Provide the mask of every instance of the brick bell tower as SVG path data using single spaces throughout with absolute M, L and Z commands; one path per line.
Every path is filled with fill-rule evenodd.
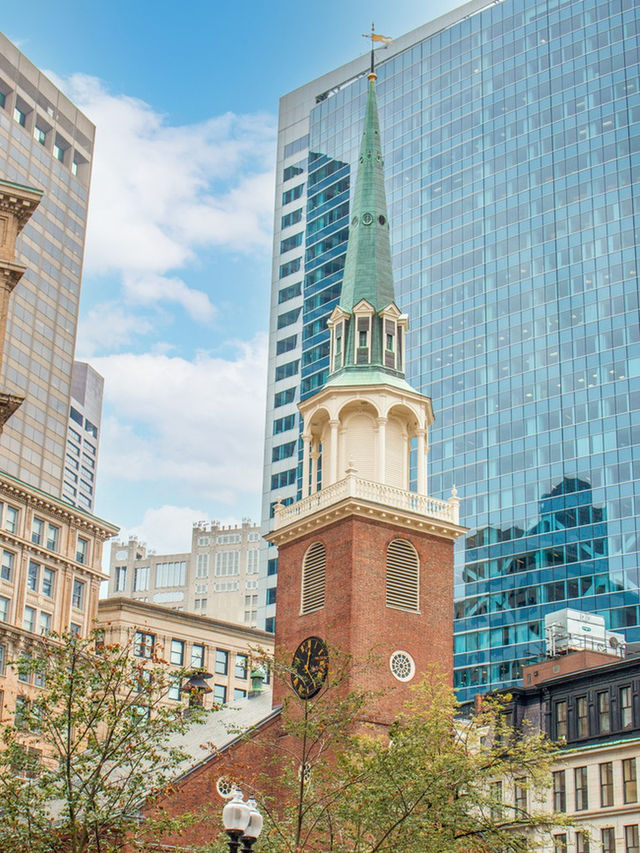
M 404 379 L 405 338 L 409 321 L 395 303 L 375 82 L 373 66 L 369 75 L 368 98 L 354 194 L 341 298 L 328 321 L 331 337 L 329 378 L 323 389 L 299 405 L 303 426 L 302 499 L 290 506 L 276 505 L 274 529 L 266 538 L 279 548 L 276 646 L 299 674 L 292 684 L 302 698 L 309 698 L 321 689 L 334 647 L 351 655 L 355 662 L 366 660 L 372 651 L 380 665 L 370 670 L 354 669 L 353 684 L 387 692 L 374 714 L 376 722 L 388 723 L 408 696 L 408 687 L 430 665 L 437 664 L 450 679 L 452 672 L 453 596 L 453 542 L 466 530 L 459 525 L 459 502 L 454 492 L 448 502 L 428 497 L 426 469 L 429 427 L 434 421 L 431 400 L 415 391 Z M 415 450 L 417 466 L 417 491 L 410 491 L 410 452 Z M 281 701 L 283 685 L 275 685 L 274 703 Z

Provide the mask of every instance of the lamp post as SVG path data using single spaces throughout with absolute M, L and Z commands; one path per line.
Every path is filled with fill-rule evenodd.
M 225 806 L 222 814 L 224 827 L 229 839 L 228 845 L 229 853 L 250 853 L 252 847 L 261 832 L 263 824 L 263 817 L 257 809 L 255 800 L 251 796 L 245 803 L 241 789 L 236 788 L 233 797 Z
M 207 672 L 202 669 L 197 669 L 192 671 L 190 676 L 184 685 L 180 687 L 180 692 L 188 693 L 189 708 L 199 707 L 200 708 L 204 707 L 204 695 L 214 691 L 206 682 L 213 677 L 212 674 Z

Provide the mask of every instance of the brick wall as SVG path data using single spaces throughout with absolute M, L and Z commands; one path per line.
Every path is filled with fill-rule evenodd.
M 411 653 L 417 667 L 414 682 L 431 666 L 438 667 L 450 683 L 452 676 L 453 541 L 428 533 L 407 530 L 393 524 L 351 516 L 280 546 L 276 632 L 276 652 L 288 661 L 301 640 L 310 635 L 322 636 L 329 645 L 353 656 L 355 667 L 346 689 L 358 687 L 382 692 L 370 714 L 370 720 L 384 724 L 392 721 L 409 695 L 409 686 L 396 680 L 389 670 L 389 656 L 398 649 Z M 266 779 L 275 779 L 282 756 L 296 754 L 295 744 L 285 744 L 278 717 L 274 718 L 253 735 L 249 741 L 242 741 L 185 777 L 161 803 L 168 813 L 176 815 L 189 811 L 201 812 L 201 819 L 178 836 L 162 838 L 162 842 L 182 848 L 211 841 L 221 826 L 220 816 L 224 802 L 215 789 L 217 781 L 223 774 L 242 781 L 248 794 L 254 785 L 259 792 L 276 794 Z M 420 608 L 418 613 L 402 611 L 385 606 L 386 548 L 395 537 L 410 540 L 420 557 Z M 302 562 L 307 548 L 315 541 L 323 542 L 326 550 L 326 591 L 324 608 L 314 613 L 300 616 L 300 589 Z M 274 705 L 281 704 L 288 687 L 274 680 Z M 377 663 L 362 670 L 358 665 L 374 653 Z
M 389 657 L 394 650 L 408 651 L 416 663 L 416 679 L 431 666 L 438 666 L 450 682 L 452 670 L 453 546 L 452 540 L 426 533 L 407 530 L 389 523 L 350 516 L 280 547 L 276 628 L 276 647 L 287 661 L 301 640 L 310 635 L 320 635 L 328 644 L 352 655 L 355 663 L 364 661 L 372 652 L 378 663 L 365 672 L 356 671 L 351 685 L 389 692 L 378 704 L 383 723 L 393 718 L 409 694 L 408 686 L 395 679 L 389 669 Z M 418 551 L 420 566 L 420 613 L 407 612 L 385 606 L 385 574 L 387 547 L 394 538 L 408 539 Z M 314 613 L 300 616 L 300 595 L 302 562 L 308 546 L 317 541 L 323 542 L 326 550 L 326 582 L 325 607 Z M 274 685 L 276 703 L 282 699 L 282 686 Z

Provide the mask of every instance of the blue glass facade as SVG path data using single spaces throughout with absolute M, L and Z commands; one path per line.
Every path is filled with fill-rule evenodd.
M 519 680 L 521 663 L 542 654 L 544 613 L 567 605 L 601 613 L 612 630 L 624 630 L 628 640 L 640 640 L 638 605 L 638 528 L 640 520 L 640 349 L 637 270 L 640 158 L 640 0 L 505 0 L 451 24 L 385 61 L 380 51 L 378 90 L 397 297 L 411 321 L 407 355 L 407 380 L 433 398 L 436 421 L 431 434 L 429 493 L 446 498 L 455 484 L 462 499 L 461 517 L 471 531 L 456 549 L 455 677 L 460 697 Z M 323 386 L 328 365 L 326 319 L 338 299 L 346 246 L 350 181 L 364 115 L 366 77 L 319 98 L 310 115 L 306 178 L 302 342 L 298 393 L 304 398 Z

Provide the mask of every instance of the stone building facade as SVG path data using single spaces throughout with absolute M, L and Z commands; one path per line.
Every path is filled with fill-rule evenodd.
M 0 476 L 0 720 L 15 713 L 16 701 L 26 701 L 40 685 L 19 680 L 14 667 L 7 663 L 29 649 L 30 644 L 43 635 L 71 632 L 85 636 L 93 629 L 97 613 L 100 584 L 106 577 L 102 570 L 102 544 L 117 533 L 117 527 L 5 474 Z
M 111 550 L 109 596 L 127 596 L 139 601 L 147 601 L 204 616 L 253 627 L 257 624 L 258 588 L 258 562 L 261 537 L 260 528 L 245 518 L 241 525 L 224 526 L 214 521 L 193 524 L 191 551 L 174 554 L 157 554 L 134 537 L 126 542 L 113 542 Z
M 42 197 L 38 208 L 18 237 L 18 254 L 27 267 L 8 308 L 7 335 L 2 354 L 1 381 L 11 394 L 24 396 L 25 400 L 0 437 L 0 467 L 12 475 L 55 496 L 61 496 L 75 346 L 95 131 L 94 125 L 19 49 L 0 33 L 0 176 L 15 185 L 30 187 L 30 192 Z
M 113 597 L 99 601 L 96 625 L 104 631 L 105 641 L 131 648 L 133 656 L 142 660 L 154 657 L 165 661 L 172 667 L 207 671 L 212 677 L 207 681 L 213 692 L 205 696 L 205 707 L 246 699 L 250 691 L 250 675 L 256 659 L 273 654 L 273 636 L 261 630 L 210 618 L 202 615 L 123 597 Z M 171 701 L 179 702 L 184 699 L 177 682 L 167 697 Z
M 69 632 L 85 636 L 93 629 L 97 611 L 100 583 L 106 579 L 102 569 L 102 544 L 118 532 L 117 527 L 7 473 L 0 473 L 0 718 L 15 715 L 21 702 L 26 702 L 41 686 L 31 680 L 21 681 L 10 661 L 27 651 L 38 637 Z M 0 359 L 4 368 L 12 359 L 4 360 L 5 335 L 9 353 L 15 345 L 20 349 L 20 336 L 9 326 L 10 296 L 26 272 L 26 267 L 17 262 L 16 241 L 41 201 L 42 191 L 2 179 L 0 184 Z M 29 407 L 28 396 L 0 391 L 0 434 L 19 406 Z M 24 103 L 16 99 L 13 118 L 23 116 Z M 29 448 L 23 447 L 24 461 L 31 459 Z M 31 442 L 35 441 L 33 431 L 26 427 Z M 44 469 L 50 463 L 39 456 Z M 0 98 L 0 107 L 7 101 Z

